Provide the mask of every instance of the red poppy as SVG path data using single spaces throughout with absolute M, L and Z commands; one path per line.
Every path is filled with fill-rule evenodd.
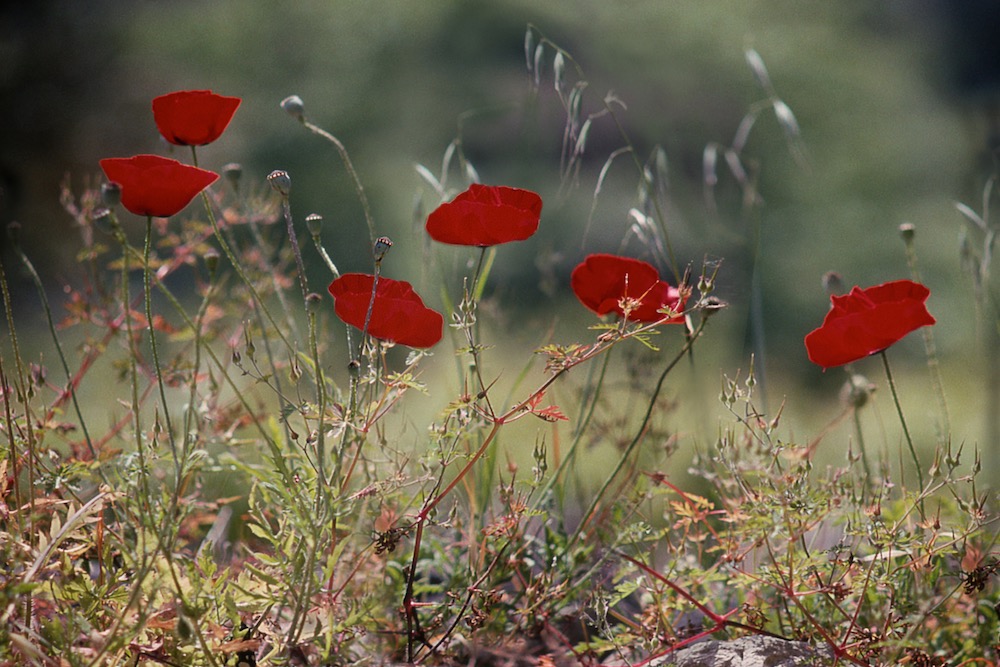
M 531 191 L 509 187 L 474 184 L 451 201 L 440 205 L 428 218 L 426 225 L 427 232 L 435 240 L 448 244 L 485 247 L 507 242 L 527 239 L 534 234 L 538 226 L 543 202 L 539 195 Z
M 216 173 L 183 164 L 177 161 L 154 155 L 138 155 L 130 158 L 109 158 L 101 160 L 100 164 L 108 179 L 121 185 L 121 204 L 132 213 L 143 216 L 168 217 L 180 211 L 199 193 L 219 177 Z
M 442 338 L 443 318 L 438 312 L 424 306 L 423 301 L 408 282 L 394 280 L 380 276 L 368 327 L 368 333 L 375 338 L 394 342 L 416 348 L 432 347 Z M 341 320 L 359 329 L 364 328 L 372 292 L 373 276 L 368 274 L 351 273 L 340 276 L 327 287 L 335 301 L 335 311 Z
M 154 98 L 152 108 L 155 122 L 162 136 L 171 144 L 197 146 L 203 145 L 213 142 L 224 132 L 241 102 L 241 98 L 218 95 L 209 90 L 195 90 L 174 92 Z
M 572 271 L 571 286 L 578 299 L 588 308 L 599 315 L 614 313 L 621 317 L 626 316 L 621 304 L 624 298 L 639 300 L 639 305 L 628 313 L 629 321 L 656 322 L 664 319 L 664 313 L 658 312 L 666 306 L 677 313 L 683 309 L 684 303 L 678 290 L 660 279 L 657 271 L 652 265 L 639 260 L 607 254 L 591 254 Z M 679 315 L 670 319 L 665 323 L 684 323 L 684 317 Z
M 862 289 L 855 286 L 848 295 L 831 295 L 832 305 L 821 326 L 804 337 L 809 359 L 825 369 L 850 363 L 884 350 L 911 332 L 923 326 L 935 324 L 935 320 L 926 309 L 925 302 L 931 292 L 924 285 L 907 280 L 900 280 Z

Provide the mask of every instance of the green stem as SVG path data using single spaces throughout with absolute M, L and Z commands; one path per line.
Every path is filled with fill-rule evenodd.
M 283 215 L 285 220 L 287 232 L 293 252 L 296 263 L 300 287 L 302 291 L 303 299 L 307 298 L 309 293 L 308 284 L 301 252 L 294 228 L 289 199 L 288 194 L 281 194 Z
M 28 396 L 27 377 L 17 335 L 13 314 L 12 300 L 2 261 L 0 261 L 0 287 L 2 291 L 5 311 L 14 358 L 17 383 L 16 395 L 22 404 L 24 417 L 26 424 L 32 423 L 33 419 Z M 27 539 L 29 545 L 34 546 L 37 540 L 35 501 L 36 428 L 24 428 L 26 433 L 28 449 L 27 454 L 28 469 L 27 474 L 28 478 L 29 532 Z M 14 451 L 13 437 L 14 431 L 10 430 L 7 434 L 11 441 L 13 471 L 17 470 L 19 458 Z M 2 386 L 6 408 L 9 413 L 8 387 L 5 381 Z M 30 617 L 31 598 L 29 594 L 27 601 L 26 619 Z M 15 488 L 20 489 L 15 472 Z
M 918 484 L 922 494 L 924 486 L 922 467 L 918 457 L 905 419 L 902 410 L 894 380 L 885 350 L 882 350 L 880 353 L 890 389 L 897 412 L 899 418 L 903 429 L 905 439 L 907 443 L 911 457 L 915 465 L 918 478 Z
M 234 393 L 236 398 L 248 415 L 261 438 L 266 444 L 272 456 L 272 460 L 282 477 L 285 484 L 290 488 L 296 488 L 292 473 L 285 462 L 285 458 L 270 432 L 260 421 L 254 409 L 229 373 L 227 366 L 219 357 L 212 346 L 206 344 L 203 348 Z M 196 326 L 176 297 L 162 281 L 158 279 L 156 285 L 165 298 L 169 301 L 188 328 L 194 331 Z M 119 233 L 120 242 L 125 243 L 126 257 L 123 258 L 123 272 L 127 277 L 127 252 L 133 252 L 138 253 L 124 242 L 124 236 Z M 126 311 L 126 322 L 131 336 L 130 321 Z M 123 295 L 128 296 L 127 287 L 123 287 Z M 130 357 L 133 364 L 135 355 L 131 353 Z M 137 397 L 132 400 L 137 405 Z
M 69 394 L 87 446 L 92 457 L 97 461 L 97 454 L 90 435 L 78 401 L 75 382 L 53 321 L 51 307 L 39 274 L 17 241 L 15 240 L 13 244 L 15 252 L 28 272 L 38 292 L 46 317 L 48 327 L 64 372 L 67 379 L 67 386 L 66 390 Z M 104 482 L 108 481 L 102 468 L 98 468 L 99 472 Z
M 330 271 L 335 279 L 340 277 L 341 273 L 332 260 L 322 243 L 319 232 L 311 234 L 314 245 L 324 261 L 327 267 Z
M 317 397 L 317 427 L 316 444 L 317 476 L 318 480 L 316 501 L 318 512 L 326 486 L 325 461 L 325 432 L 324 423 L 326 404 L 326 389 L 322 367 L 318 349 L 317 329 L 316 304 L 311 304 L 308 297 L 306 304 L 308 315 L 308 330 L 310 348 L 314 369 Z
M 345 147 L 341 141 L 333 135 L 325 130 L 302 118 L 301 121 L 304 127 L 333 144 L 337 150 L 352 181 L 358 198 L 361 204 L 370 236 L 370 240 L 373 246 L 376 240 L 375 228 L 368 201 L 361 182 Z
M 177 483 L 180 484 L 180 475 L 181 463 L 179 459 L 165 389 L 159 358 L 153 318 L 151 300 L 150 259 L 152 239 L 152 216 L 147 216 L 146 231 L 143 254 L 144 299 L 147 324 L 149 332 L 152 359 L 163 411 L 169 443 L 174 460 L 174 464 L 177 475 Z
M 212 228 L 221 249 L 241 280 L 247 287 L 256 303 L 259 304 L 269 322 L 277 335 L 294 355 L 294 347 L 283 332 L 268 309 L 264 306 L 264 302 L 253 283 L 245 272 L 230 246 L 224 237 L 206 191 L 202 191 L 202 197 L 203 203 Z
M 866 494 L 871 484 L 872 479 L 872 475 L 863 432 L 859 415 L 859 411 L 857 407 L 852 407 L 852 416 L 857 440 L 861 454 L 863 468 L 865 475 L 865 483 L 863 488 Z
M 943 386 L 933 327 L 923 327 L 922 332 L 928 368 L 938 405 L 941 421 L 938 426 L 938 445 L 946 445 L 950 437 L 951 429 L 949 412 Z M 918 269 L 913 226 L 901 227 L 906 254 L 907 263 L 914 281 L 921 282 L 921 277 Z

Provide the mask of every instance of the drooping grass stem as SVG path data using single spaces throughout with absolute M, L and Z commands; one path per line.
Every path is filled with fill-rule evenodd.
M 345 146 L 336 136 L 309 121 L 305 117 L 301 100 L 295 95 L 283 101 L 282 106 L 290 113 L 307 129 L 313 133 L 331 143 L 337 150 L 354 187 L 356 194 L 361 205 L 370 237 L 370 242 L 375 246 L 376 238 L 374 221 L 370 210 L 370 206 L 361 181 Z M 290 107 L 286 104 L 290 102 L 294 103 Z
M 46 322 L 62 367 L 67 379 L 66 390 L 69 394 L 87 447 L 92 457 L 96 460 L 97 454 L 78 400 L 75 381 L 72 374 L 52 317 L 52 310 L 39 274 L 15 237 L 12 244 L 15 252 L 27 271 L 38 292 L 41 303 L 46 316 Z M 99 473 L 104 481 L 108 481 L 102 468 L 98 468 Z

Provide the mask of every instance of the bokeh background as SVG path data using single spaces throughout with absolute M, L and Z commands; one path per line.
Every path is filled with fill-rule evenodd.
M 754 347 L 770 413 L 787 397 L 790 437 L 808 438 L 836 415 L 843 371 L 822 372 L 807 362 L 801 337 L 821 322 L 829 304 L 820 277 L 834 269 L 850 284 L 871 284 L 909 276 L 898 225 L 914 223 L 923 281 L 929 285 L 955 443 L 979 444 L 993 460 L 1000 444 L 988 418 L 997 412 L 995 336 L 981 322 L 959 248 L 965 225 L 953 202 L 981 210 L 982 188 L 995 169 L 1000 24 L 996 2 L 984 0 L 841 0 L 825 3 L 790 0 L 488 2 L 193 0 L 164 2 L 46 1 L 2 4 L 0 17 L 0 223 L 21 222 L 25 242 L 54 292 L 74 278 L 77 231 L 58 203 L 61 182 L 80 189 L 99 181 L 98 159 L 147 152 L 170 154 L 151 121 L 150 99 L 172 90 L 207 88 L 244 100 L 224 138 L 200 152 L 202 166 L 217 170 L 230 161 L 242 163 L 247 181 L 260 185 L 273 168 L 290 171 L 294 185 L 292 204 L 299 225 L 310 212 L 325 216 L 324 241 L 342 270 L 367 270 L 367 234 L 353 189 L 335 152 L 280 110 L 278 101 L 293 93 L 304 98 L 308 117 L 334 133 L 346 144 L 368 193 L 379 232 L 395 239 L 389 275 L 410 280 L 434 297 L 443 273 L 430 274 L 419 218 L 438 202 L 413 166 L 420 163 L 438 172 L 445 148 L 458 136 L 483 182 L 534 188 L 546 201 L 540 233 L 527 242 L 500 249 L 489 301 L 501 339 L 523 352 L 552 330 L 556 343 L 584 339 L 589 318 L 568 291 L 568 273 L 587 251 L 620 251 L 649 260 L 649 251 L 629 233 L 628 209 L 636 204 L 637 172 L 625 159 L 614 162 L 585 237 L 598 172 L 623 141 L 610 119 L 595 119 L 575 186 L 567 190 L 558 178 L 564 115 L 552 89 L 551 49 L 537 91 L 526 68 L 524 45 L 528 24 L 572 54 L 587 78 L 584 113 L 595 112 L 610 91 L 627 106 L 618 116 L 643 160 L 659 145 L 667 158 L 669 228 L 679 263 L 699 268 L 704 258 L 723 259 L 717 293 L 731 304 L 699 351 L 695 388 L 693 401 L 715 402 L 721 375 L 747 368 Z M 777 93 L 797 116 L 804 159 L 796 159 L 774 114 L 761 113 L 743 155 L 756 166 L 763 205 L 748 217 L 740 206 L 738 189 L 721 168 L 716 211 L 705 204 L 702 164 L 705 145 L 730 143 L 744 115 L 766 96 L 745 61 L 750 47 L 761 55 Z M 920 336 L 910 336 L 893 354 L 915 431 L 932 435 L 935 420 Z M 21 316 L 30 323 L 35 303 L 30 286 L 10 271 Z M 466 255 L 443 249 L 446 280 L 460 280 Z M 750 317 L 753 280 L 759 283 L 759 320 Z M 874 359 L 860 368 L 881 384 L 881 370 Z M 881 391 L 880 409 L 892 419 L 888 391 Z

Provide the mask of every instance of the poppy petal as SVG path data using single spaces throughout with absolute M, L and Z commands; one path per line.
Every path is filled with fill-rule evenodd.
M 121 187 L 121 203 L 129 211 L 139 216 L 169 217 L 179 212 L 199 193 L 218 178 L 217 174 L 170 159 L 154 155 L 139 155 L 129 158 L 106 158 L 99 162 L 109 181 L 118 183 Z
M 154 120 L 162 136 L 169 142 L 176 145 L 200 146 L 213 142 L 225 131 L 241 102 L 241 98 L 218 95 L 209 90 L 194 90 L 192 91 L 179 91 L 156 97 L 152 102 Z
M 375 298 L 368 324 L 368 332 L 372 337 L 418 348 L 431 347 L 441 340 L 443 332 L 443 317 L 433 309 L 427 308 L 408 282 L 395 280 L 379 276 Z M 328 290 L 335 300 L 335 310 L 340 319 L 358 329 L 363 329 L 371 301 L 374 276 L 368 274 L 350 273 L 339 277 L 329 285 Z
M 484 247 L 503 243 L 527 239 L 537 231 L 542 205 L 541 197 L 532 191 L 509 187 L 474 184 L 451 201 L 440 205 L 427 219 L 426 230 L 433 240 L 448 244 Z
M 809 359 L 825 369 L 853 362 L 886 349 L 913 331 L 923 326 L 933 325 L 936 321 L 926 309 L 925 302 L 931 292 L 924 285 L 908 280 L 899 280 L 863 289 L 855 287 L 847 295 L 832 295 L 831 308 L 824 319 L 822 326 L 807 334 L 804 341 Z

